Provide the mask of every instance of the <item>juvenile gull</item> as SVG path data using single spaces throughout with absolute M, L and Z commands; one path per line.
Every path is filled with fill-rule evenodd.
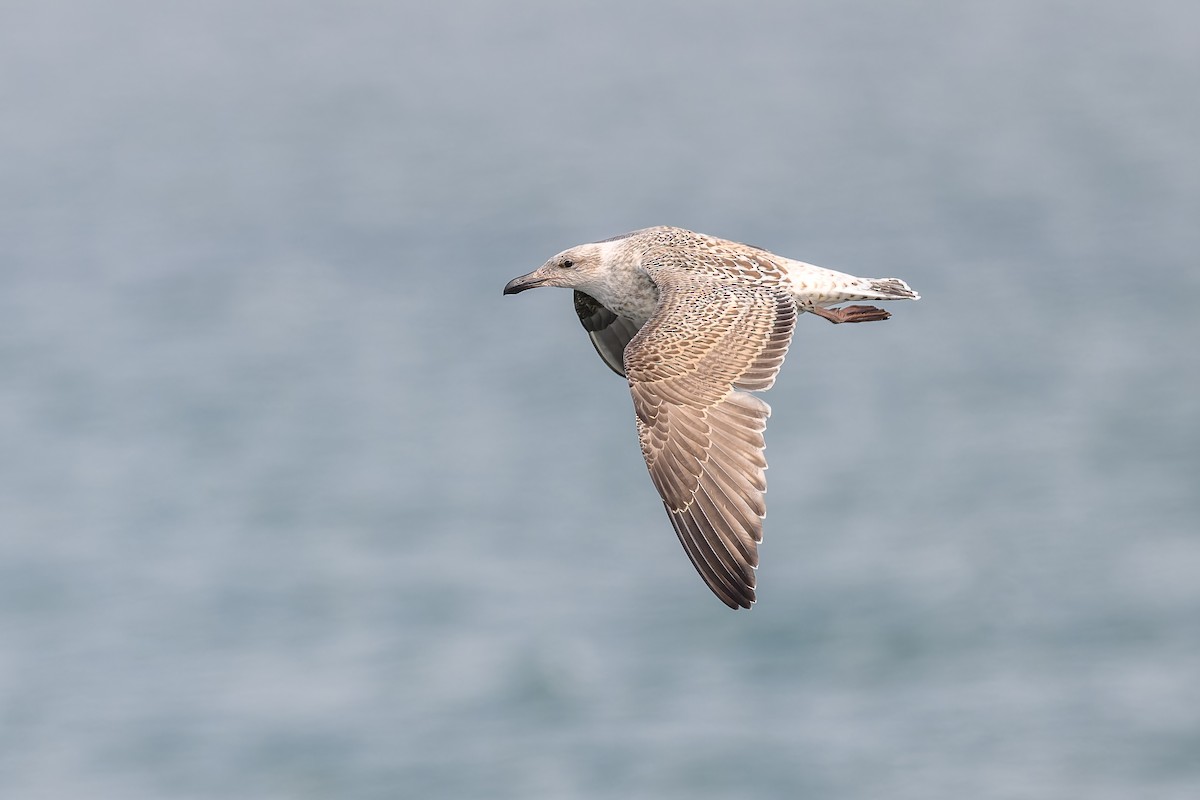
M 643 457 L 680 541 L 704 583 L 730 608 L 749 608 L 755 601 L 755 579 L 765 506 L 764 432 L 770 406 L 750 392 L 769 390 L 786 355 L 798 315 L 807 311 L 836 324 L 886 320 L 891 314 L 873 306 L 841 303 L 920 298 L 902 279 L 861 278 L 775 255 L 766 250 L 678 228 L 659 226 L 564 250 L 531 273 L 513 279 L 503 288 L 506 295 L 545 285 L 574 289 L 574 307 L 598 354 L 612 370 L 628 379 Z

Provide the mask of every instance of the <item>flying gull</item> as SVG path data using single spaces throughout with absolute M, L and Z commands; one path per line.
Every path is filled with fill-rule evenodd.
M 886 320 L 890 313 L 870 305 L 841 305 L 850 302 L 920 298 L 902 279 L 861 278 L 775 255 L 763 249 L 678 228 L 659 226 L 564 250 L 535 271 L 508 281 L 503 291 L 506 295 L 545 285 L 574 289 L 574 307 L 598 354 L 613 371 L 628 379 L 641 447 L 651 477 L 683 547 L 706 585 L 730 608 L 750 608 L 755 601 L 755 579 L 765 506 L 764 430 L 771 408 L 751 392 L 769 390 L 785 357 L 799 313 L 810 312 L 835 324 Z

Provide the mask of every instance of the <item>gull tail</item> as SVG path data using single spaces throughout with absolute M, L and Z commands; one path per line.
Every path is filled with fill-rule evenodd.
M 816 298 L 798 298 L 801 308 L 834 323 L 854 323 L 887 320 L 891 313 L 871 305 L 858 305 L 840 306 L 844 302 L 867 300 L 881 301 L 907 299 L 919 300 L 919 295 L 902 280 L 897 278 L 886 278 L 876 279 L 847 276 L 849 280 L 841 284 L 836 291 L 826 293 Z
M 867 290 L 862 292 L 863 299 L 889 300 L 898 299 L 909 299 L 916 300 L 920 299 L 920 295 L 909 287 L 906 282 L 898 278 L 881 278 L 879 279 L 868 279 L 869 284 Z

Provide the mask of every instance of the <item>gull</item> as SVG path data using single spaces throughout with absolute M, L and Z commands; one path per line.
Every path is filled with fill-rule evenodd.
M 765 509 L 764 431 L 771 408 L 753 393 L 770 389 L 783 362 L 799 315 L 808 312 L 837 324 L 887 320 L 891 314 L 872 305 L 842 305 L 855 301 L 917 300 L 920 296 L 899 278 L 862 278 L 776 255 L 764 249 L 675 227 L 656 226 L 563 250 L 534 271 L 506 283 L 504 295 L 547 286 L 573 289 L 575 310 L 602 361 L 629 382 L 642 454 L 674 529 L 689 559 L 710 590 L 731 609 L 750 608 L 756 601 L 756 575 Z

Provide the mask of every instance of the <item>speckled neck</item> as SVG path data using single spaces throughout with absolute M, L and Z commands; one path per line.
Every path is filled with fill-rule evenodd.
M 617 240 L 598 244 L 604 266 L 603 279 L 595 288 L 593 296 L 606 307 L 618 315 L 632 320 L 639 326 L 643 324 L 653 315 L 659 299 L 659 290 L 641 264 L 641 254 L 638 249 L 627 247 L 628 240 Z

